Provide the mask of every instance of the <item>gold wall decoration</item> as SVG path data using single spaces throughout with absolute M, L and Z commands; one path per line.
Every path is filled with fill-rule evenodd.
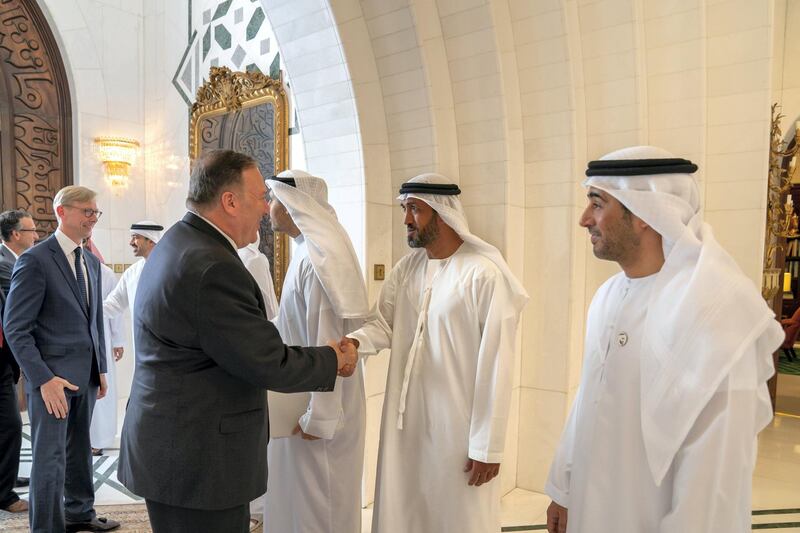
M 140 145 L 138 141 L 124 137 L 102 136 L 94 139 L 93 148 L 96 156 L 103 164 L 106 181 L 118 195 L 121 189 L 126 189 L 129 184 L 130 167 L 135 163 Z
M 784 142 L 780 123 L 783 116 L 779 111 L 779 106 L 776 102 L 771 108 L 770 151 L 769 156 L 767 203 L 764 268 L 762 283 L 762 296 L 771 303 L 781 291 L 783 283 L 783 265 L 778 264 L 784 256 L 786 239 L 798 236 L 798 218 L 794 211 L 791 189 L 792 176 L 795 170 L 795 163 L 800 143 Z
M 192 162 L 206 150 L 224 148 L 242 152 L 256 159 L 263 177 L 268 178 L 286 169 L 288 164 L 288 103 L 281 79 L 273 79 L 259 72 L 235 72 L 226 67 L 211 67 L 208 81 L 198 88 L 195 102 L 191 109 L 189 140 L 189 151 Z M 266 217 L 260 227 L 261 241 L 258 248 L 269 258 L 276 292 L 279 298 L 288 265 L 289 253 L 288 235 L 281 233 L 273 233 Z

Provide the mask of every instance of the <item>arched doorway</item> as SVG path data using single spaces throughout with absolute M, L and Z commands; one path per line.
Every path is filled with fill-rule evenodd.
M 3 210 L 18 208 L 25 209 L 32 214 L 41 238 L 53 232 L 58 225 L 52 207 L 53 197 L 60 188 L 73 182 L 72 159 L 72 114 L 68 83 L 61 55 L 49 25 L 35 0 L 1 0 L 0 6 L 0 175 L 2 182 L 0 189 L 0 202 Z

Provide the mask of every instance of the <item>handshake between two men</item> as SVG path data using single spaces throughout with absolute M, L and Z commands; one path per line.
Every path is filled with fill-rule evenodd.
M 336 352 L 337 360 L 337 372 L 339 376 L 346 377 L 350 377 L 355 371 L 358 360 L 357 346 L 353 342 L 353 340 L 344 336 L 338 343 L 334 341 L 329 341 L 328 344 Z

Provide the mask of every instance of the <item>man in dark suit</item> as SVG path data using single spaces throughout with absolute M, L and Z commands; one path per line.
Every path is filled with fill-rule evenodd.
M 22 422 L 17 401 L 15 385 L 19 382 L 20 370 L 2 332 L 0 330 L 0 508 L 9 512 L 28 512 L 28 502 L 21 500 L 13 488 L 27 484 L 27 478 L 18 478 L 19 463 L 22 434 Z M 23 210 L 12 210 L 0 213 L 0 237 L 4 243 L 0 246 L 0 321 L 4 309 L 14 265 L 18 256 L 33 246 L 37 234 L 34 222 L 30 214 Z
M 23 209 L 6 211 L 0 214 L 0 235 L 3 243 L 0 247 L 0 288 L 6 297 L 10 288 L 12 272 L 17 259 L 21 254 L 33 246 L 37 237 L 37 231 L 32 216 Z
M 255 240 L 260 221 L 269 212 L 265 183 L 253 158 L 229 150 L 216 150 L 196 161 L 190 180 L 187 205 L 191 211 L 165 234 L 144 265 L 136 296 L 134 330 L 137 355 L 131 395 L 123 427 L 118 478 L 127 488 L 145 498 L 154 533 L 243 533 L 249 531 L 249 502 L 266 491 L 266 456 L 269 433 L 265 388 L 287 392 L 333 390 L 337 374 L 352 375 L 356 362 L 355 350 L 340 352 L 335 342 L 329 347 L 298 348 L 284 345 L 275 327 L 266 318 L 261 291 L 235 252 Z
M 60 224 L 54 234 L 19 257 L 13 272 L 11 286 L 4 313 L 4 330 L 12 351 L 26 377 L 26 389 L 32 436 L 32 462 L 29 518 L 32 532 L 77 531 L 103 531 L 119 527 L 119 523 L 97 517 L 94 510 L 93 471 L 89 435 L 90 420 L 95 400 L 106 395 L 106 358 L 103 336 L 102 297 L 100 286 L 100 261 L 90 253 L 84 253 L 80 242 L 90 235 L 101 213 L 97 208 L 94 191 L 80 186 L 68 186 L 58 192 L 52 202 Z
M 19 381 L 20 372 L 4 336 L 0 331 L 0 509 L 13 513 L 20 513 L 28 511 L 28 505 L 14 490 L 18 480 L 26 482 L 29 480 L 18 478 L 19 465 L 22 436 L 22 421 L 20 416 L 15 385 Z M 2 314 L 6 299 L 1 289 L 0 291 L 0 320 L 2 320 Z

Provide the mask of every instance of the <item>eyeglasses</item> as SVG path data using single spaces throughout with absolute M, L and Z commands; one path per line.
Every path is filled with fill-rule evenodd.
M 98 220 L 102 216 L 103 212 L 102 211 L 89 208 L 81 208 L 71 205 L 63 204 L 64 207 L 68 207 L 82 211 L 86 218 L 90 218 L 95 215 Z
M 38 232 L 38 230 L 34 229 L 24 229 L 25 228 L 16 230 L 13 231 L 24 232 Z

